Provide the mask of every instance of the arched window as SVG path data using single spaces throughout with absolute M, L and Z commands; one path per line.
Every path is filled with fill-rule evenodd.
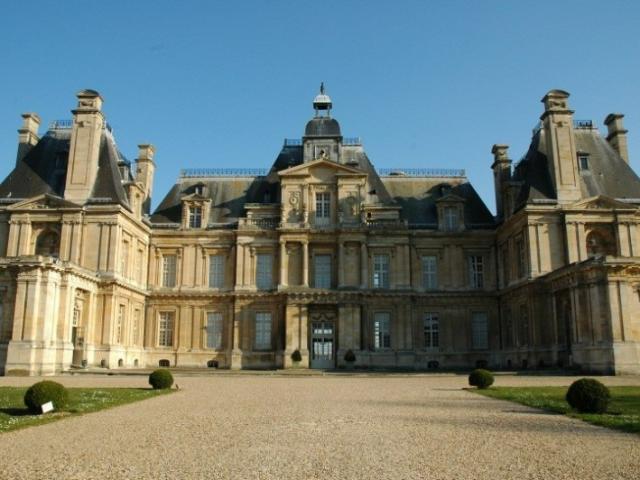
M 615 243 L 611 237 L 607 232 L 600 230 L 593 230 L 587 234 L 586 241 L 587 252 L 589 257 L 603 256 L 608 255 L 616 255 Z
M 36 255 L 52 256 L 57 257 L 59 254 L 59 247 L 60 241 L 59 234 L 52 230 L 44 230 L 38 237 L 36 243 Z

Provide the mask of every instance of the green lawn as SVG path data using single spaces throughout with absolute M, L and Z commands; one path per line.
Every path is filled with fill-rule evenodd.
M 640 387 L 622 386 L 618 387 L 609 387 L 612 398 L 607 413 L 603 414 L 580 414 L 572 410 L 565 400 L 565 395 L 569 387 L 494 387 L 484 390 L 472 389 L 479 394 L 494 398 L 512 401 L 529 406 L 563 414 L 586 421 L 593 424 L 640 434 Z
M 92 412 L 149 398 L 172 391 L 168 390 L 137 389 L 131 388 L 69 388 L 69 405 L 64 412 L 54 412 L 42 415 L 33 415 L 26 409 L 23 400 L 27 387 L 0 387 L 0 433 L 9 431 L 29 426 L 47 423 L 69 417 Z

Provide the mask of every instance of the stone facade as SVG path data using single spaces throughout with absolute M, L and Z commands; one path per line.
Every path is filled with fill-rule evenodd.
M 40 118 L 34 113 L 23 114 L 16 166 L 0 186 L 0 368 L 6 373 L 50 374 L 76 367 L 134 368 L 156 366 L 242 368 L 338 368 L 347 366 L 346 352 L 353 351 L 356 367 L 418 369 L 487 367 L 502 368 L 578 367 L 596 372 L 640 372 L 640 242 L 638 227 L 640 181 L 628 164 L 626 136 L 620 113 L 607 116 L 608 137 L 603 138 L 591 122 L 574 121 L 566 92 L 555 90 L 543 97 L 544 111 L 527 154 L 513 167 L 506 144 L 493 146 L 497 216 L 491 214 L 460 170 L 376 171 L 358 139 L 342 137 L 339 123 L 331 116 L 332 101 L 323 90 L 314 100 L 315 116 L 308 123 L 302 140 L 287 140 L 269 171 L 185 170 L 154 212 L 149 211 L 155 166 L 153 145 L 141 145 L 134 166 L 120 152 L 102 112 L 102 97 L 92 89 L 80 92 L 72 121 L 54 121 L 42 139 L 38 134 Z

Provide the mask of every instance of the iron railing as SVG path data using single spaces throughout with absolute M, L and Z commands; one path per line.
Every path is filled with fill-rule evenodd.
M 180 169 L 180 177 L 184 178 L 203 177 L 249 177 L 266 176 L 268 172 L 268 169 L 262 168 L 189 168 L 189 169 Z
M 72 129 L 73 125 L 73 119 L 59 119 L 53 121 L 49 123 L 48 130 L 65 130 Z M 107 130 L 112 133 L 113 129 L 108 122 L 104 122 L 103 127 Z
M 430 168 L 380 168 L 376 170 L 380 176 L 398 176 L 421 177 L 465 177 L 466 173 L 464 169 L 452 169 Z

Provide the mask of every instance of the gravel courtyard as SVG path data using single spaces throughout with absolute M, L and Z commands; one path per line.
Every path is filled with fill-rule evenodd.
M 0 435 L 0 479 L 195 479 L 206 478 L 261 479 L 577 479 L 637 479 L 640 474 L 640 437 L 593 426 L 583 422 L 484 397 L 462 390 L 467 385 L 465 376 L 287 376 L 223 374 L 197 377 L 177 376 L 180 392 L 108 410 Z M 146 376 L 69 376 L 56 379 L 68 386 L 146 386 Z M 573 378 L 499 376 L 498 385 L 568 385 Z M 640 377 L 605 378 L 608 385 L 638 385 Z M 0 385 L 30 385 L 35 379 L 1 377 Z

